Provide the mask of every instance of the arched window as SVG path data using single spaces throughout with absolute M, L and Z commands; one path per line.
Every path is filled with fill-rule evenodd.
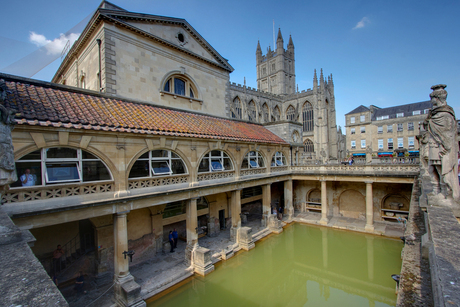
M 136 178 L 149 177 L 170 175 L 183 174 L 187 174 L 187 169 L 184 163 L 180 157 L 175 153 L 169 150 L 153 150 L 145 153 L 140 157 L 136 160 L 129 174 L 129 178 Z
M 171 93 L 171 94 L 183 96 L 193 98 L 198 98 L 196 88 L 193 83 L 184 76 L 182 75 L 172 75 L 165 83 L 163 89 L 164 92 Z
M 291 105 L 290 105 L 287 110 L 286 113 L 286 119 L 290 121 L 294 121 L 295 119 L 295 108 Z
M 303 126 L 303 131 L 309 132 L 307 131 L 313 131 L 314 127 L 314 115 L 312 105 L 307 101 L 303 106 L 302 110 Z
M 99 158 L 88 152 L 80 149 L 61 147 L 56 147 L 52 148 L 44 148 L 28 154 L 16 161 L 16 168 L 19 180 L 10 186 L 13 187 L 35 186 L 65 183 L 73 183 L 112 180 L 112 177 L 108 168 Z
M 274 167 L 283 166 L 287 165 L 285 156 L 284 155 L 282 152 L 276 152 L 273 157 L 272 159 L 271 166 Z
M 213 150 L 205 155 L 201 161 L 199 166 L 198 173 L 205 172 L 212 172 L 228 170 L 232 170 L 233 168 L 231 160 L 225 152 L 218 150 Z
M 262 107 L 263 111 L 263 117 L 264 123 L 268 123 L 269 121 L 269 111 L 268 107 L 266 103 L 264 103 Z
M 272 121 L 279 121 L 280 119 L 280 110 L 278 106 L 276 106 L 273 111 Z
M 231 108 L 231 112 L 232 118 L 241 119 L 242 117 L 242 111 L 240 99 L 237 96 L 233 101 Z
M 259 152 L 255 151 L 250 151 L 244 156 L 241 168 L 244 169 L 255 168 L 264 167 L 264 160 L 262 156 Z
M 256 112 L 256 108 L 255 104 L 253 100 L 251 100 L 248 104 L 248 117 L 249 121 L 255 122 L 257 121 Z
M 310 139 L 306 139 L 304 143 L 304 152 L 310 152 L 308 153 L 314 152 L 314 144 Z

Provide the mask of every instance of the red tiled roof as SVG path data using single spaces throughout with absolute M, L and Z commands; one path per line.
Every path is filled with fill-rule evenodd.
M 263 143 L 287 144 L 285 141 L 260 125 L 165 108 L 108 97 L 104 95 L 85 93 L 88 91 L 68 90 L 64 87 L 43 82 L 26 82 L 22 80 L 11 80 L 4 78 L 7 86 L 7 97 L 5 106 L 17 110 L 21 115 L 15 116 L 18 124 L 110 131 L 159 135 L 203 138 Z

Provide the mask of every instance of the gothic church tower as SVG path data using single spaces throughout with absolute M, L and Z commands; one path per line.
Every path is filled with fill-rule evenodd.
M 274 94 L 283 95 L 295 93 L 295 65 L 294 46 L 291 35 L 289 38 L 289 42 L 287 46 L 287 50 L 284 49 L 284 41 L 280 30 L 279 28 L 276 44 L 276 50 L 272 51 L 270 47 L 268 49 L 266 55 L 263 55 L 260 45 L 260 42 L 258 42 L 256 53 L 257 65 L 257 79 L 258 89 L 264 91 Z

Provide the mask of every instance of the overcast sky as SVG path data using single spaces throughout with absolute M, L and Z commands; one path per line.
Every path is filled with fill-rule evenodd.
M 301 91 L 312 87 L 313 71 L 323 69 L 326 76 L 332 72 L 334 81 L 338 125 L 344 126 L 344 115 L 360 105 L 385 107 L 428 100 L 431 85 L 442 83 L 447 84 L 448 102 L 454 108 L 458 119 L 460 112 L 460 1 L 391 0 L 271 1 L 257 1 L 173 0 L 165 1 L 143 0 L 114 0 L 113 3 L 129 11 L 182 18 L 186 19 L 236 70 L 230 75 L 231 81 L 242 84 L 245 76 L 248 87 L 256 87 L 256 68 L 255 51 L 259 39 L 264 55 L 269 45 L 273 50 L 273 19 L 276 33 L 281 28 L 286 47 L 290 33 L 294 41 L 296 61 L 296 82 Z M 84 20 L 94 12 L 101 1 L 21 0 L 2 3 L 0 47 L 0 71 L 31 77 L 37 71 L 33 78 L 50 81 L 62 60 L 59 56 L 67 41 L 75 39 L 81 31 Z

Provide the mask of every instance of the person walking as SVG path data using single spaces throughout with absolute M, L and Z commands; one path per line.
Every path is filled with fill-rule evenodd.
M 170 253 L 174 252 L 174 240 L 173 235 L 171 230 L 169 233 L 169 241 L 171 249 L 170 248 Z
M 178 234 L 176 229 L 175 227 L 172 233 L 174 241 L 174 248 L 177 248 L 178 238 Z

